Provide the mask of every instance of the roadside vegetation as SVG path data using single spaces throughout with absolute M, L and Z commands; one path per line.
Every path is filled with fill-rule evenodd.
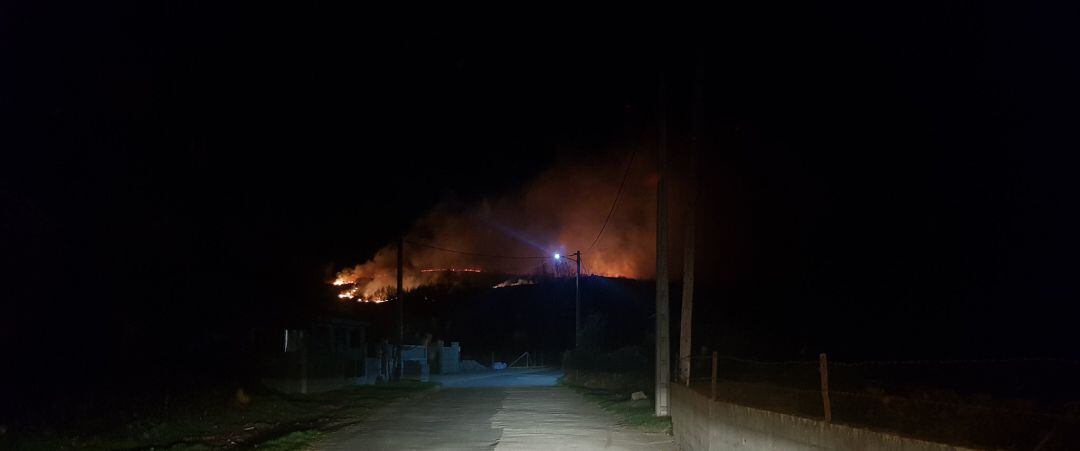
M 639 431 L 671 433 L 671 417 L 654 417 L 652 376 L 645 350 L 638 346 L 628 346 L 609 351 L 603 351 L 587 348 L 568 351 L 563 355 L 563 368 L 565 375 L 558 383 L 576 390 L 605 410 L 614 414 L 622 425 Z M 633 400 L 631 395 L 635 392 L 641 392 L 647 395 L 645 399 Z
M 648 432 L 663 432 L 671 435 L 672 422 L 670 417 L 654 417 L 654 406 L 652 398 L 637 400 L 632 400 L 631 392 L 590 388 L 572 384 L 565 379 L 560 379 L 560 384 L 574 389 L 605 410 L 614 414 L 619 419 L 619 423 L 632 429 Z
M 329 392 L 303 395 L 269 392 L 249 394 L 240 391 L 226 396 L 208 395 L 199 400 L 176 406 L 168 411 L 133 419 L 109 419 L 108 413 L 94 420 L 55 429 L 42 427 L 34 430 L 7 430 L 0 438 L 0 449 L 27 450 L 162 450 L 183 451 L 243 447 L 282 451 L 303 449 L 323 434 L 358 422 L 374 409 L 400 398 L 413 396 L 433 388 L 437 384 L 406 381 L 380 385 L 355 387 Z

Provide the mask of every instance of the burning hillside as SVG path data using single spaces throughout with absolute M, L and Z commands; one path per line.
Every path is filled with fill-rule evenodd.
M 540 175 L 517 193 L 468 205 L 450 201 L 441 203 L 414 224 L 406 237 L 404 253 L 404 285 L 407 290 L 437 282 L 451 273 L 479 271 L 516 275 L 545 272 L 573 274 L 567 262 L 552 261 L 553 253 L 568 254 L 579 249 L 583 251 L 584 272 L 607 276 L 637 278 L 651 277 L 654 271 L 655 241 L 655 175 L 643 169 L 650 166 L 640 157 L 631 170 L 615 211 L 600 240 L 589 249 L 611 207 L 626 167 L 626 159 L 615 158 L 601 163 L 571 167 L 559 166 Z M 377 251 L 369 261 L 341 270 L 332 284 L 344 287 L 340 298 L 376 302 L 387 299 L 386 292 L 396 286 L 397 249 L 393 243 Z

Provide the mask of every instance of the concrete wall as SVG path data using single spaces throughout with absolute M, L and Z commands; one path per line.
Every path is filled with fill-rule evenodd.
M 926 451 L 963 450 L 967 449 L 836 424 L 718 401 L 714 401 L 681 385 L 673 384 L 671 388 L 673 433 L 681 450 L 872 450 L 897 451 L 901 450 Z
M 438 358 L 438 368 L 440 374 L 453 374 L 461 371 L 460 364 L 460 347 L 458 342 L 453 342 L 450 347 L 443 346 L 439 347 Z
M 402 348 L 403 360 L 407 361 L 412 360 L 419 360 L 428 361 L 428 350 L 425 346 L 417 345 L 403 345 Z

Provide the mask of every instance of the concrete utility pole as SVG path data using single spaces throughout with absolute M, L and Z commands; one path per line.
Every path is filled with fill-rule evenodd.
M 403 237 L 399 237 L 397 244 L 397 280 L 396 293 L 397 297 L 396 302 L 397 303 L 396 312 L 398 330 L 397 339 L 397 366 L 396 377 L 399 381 L 403 378 L 404 362 L 403 357 L 404 335 L 404 320 L 403 273 Z
M 685 226 L 683 283 L 681 310 L 680 345 L 679 352 L 679 372 L 681 381 L 689 386 L 691 374 L 693 297 L 694 289 L 695 243 L 697 189 L 696 155 L 699 149 L 701 138 L 701 126 L 703 111 L 702 100 L 703 92 L 704 64 L 703 58 L 699 56 L 695 85 L 695 91 L 693 103 L 693 118 L 690 153 L 689 158 L 689 187 L 690 193 Z
M 670 416 L 669 393 L 670 371 L 669 305 L 668 266 L 667 256 L 668 246 L 668 218 L 666 185 L 668 168 L 666 144 L 666 88 L 661 74 L 659 97 L 658 177 L 657 192 L 656 287 L 656 365 L 655 416 Z

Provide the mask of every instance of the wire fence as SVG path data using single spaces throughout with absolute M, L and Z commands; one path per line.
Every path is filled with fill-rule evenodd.
M 715 354 L 683 357 L 689 366 L 676 368 L 676 380 L 703 395 L 714 399 L 802 416 L 860 426 L 884 429 L 928 439 L 968 445 L 1017 449 L 1068 449 L 1080 443 L 1080 404 L 1075 389 L 1080 377 L 1080 361 L 1052 358 L 942 360 L 831 361 L 824 353 L 816 360 L 769 361 Z

